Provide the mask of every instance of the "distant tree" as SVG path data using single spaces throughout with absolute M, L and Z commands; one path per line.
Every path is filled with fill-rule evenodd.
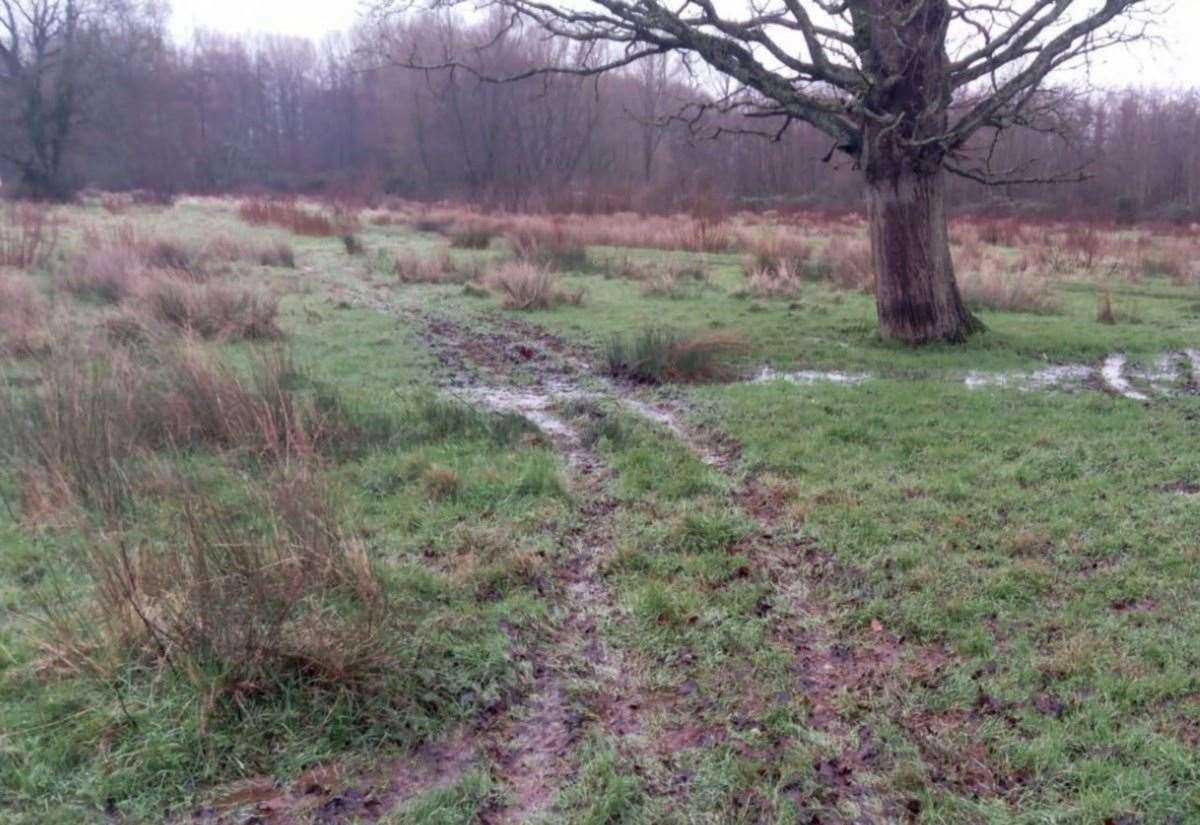
M 61 198 L 69 193 L 69 186 L 64 177 L 64 163 L 78 123 L 82 86 L 84 0 L 0 0 L 0 91 L 3 97 L 5 139 L 0 148 L 0 155 L 18 171 L 22 188 L 36 197 Z
M 1049 74 L 1100 49 L 1141 36 L 1133 12 L 1146 9 L 1153 0 L 748 0 L 720 3 L 715 0 L 581 0 L 563 3 L 540 0 L 427 0 L 422 5 L 445 9 L 462 5 L 504 11 L 513 27 L 531 24 L 555 37 L 589 46 L 587 61 L 553 64 L 495 79 L 514 80 L 541 73 L 600 74 L 668 53 L 679 53 L 737 81 L 739 92 L 706 105 L 722 111 L 743 110 L 758 118 L 777 117 L 783 126 L 803 122 L 832 138 L 834 149 L 852 158 L 866 184 L 876 279 L 877 312 L 881 336 L 916 344 L 934 341 L 961 342 L 981 326 L 962 303 L 951 261 L 945 207 L 946 175 L 953 172 L 987 184 L 1022 179 L 971 160 L 971 140 L 978 132 L 1033 124 L 1054 111 L 1040 91 Z M 400 61 L 413 68 L 473 69 L 468 58 L 431 61 L 417 47 Z M 384 0 L 383 12 L 413 8 L 416 0 Z

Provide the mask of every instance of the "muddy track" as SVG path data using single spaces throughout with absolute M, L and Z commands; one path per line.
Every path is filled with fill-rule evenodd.
M 592 375 L 591 352 L 571 345 L 537 327 L 515 319 L 478 317 L 463 322 L 414 310 L 386 308 L 407 320 L 439 363 L 442 390 L 472 405 L 527 418 L 569 463 L 571 493 L 579 504 L 579 521 L 566 537 L 548 589 L 556 620 L 550 640 L 532 654 L 535 677 L 530 693 L 511 712 L 478 733 L 482 751 L 490 757 L 493 775 L 503 787 L 502 801 L 482 815 L 484 823 L 520 823 L 550 811 L 560 792 L 569 785 L 578 769 L 575 748 L 586 731 L 595 730 L 616 740 L 624 756 L 638 761 L 664 757 L 647 735 L 649 713 L 661 713 L 670 703 L 642 688 L 639 665 L 626 652 L 608 645 L 601 629 L 616 612 L 616 599 L 604 576 L 614 549 L 612 517 L 617 505 L 606 491 L 612 474 L 561 411 L 562 404 L 575 400 L 632 398 Z M 663 422 L 673 420 L 671 411 L 640 401 L 639 413 Z M 682 719 L 675 728 L 685 729 L 688 723 Z
M 609 473 L 555 409 L 563 402 L 582 398 L 601 398 L 659 425 L 734 482 L 733 503 L 753 518 L 758 528 L 747 549 L 757 565 L 766 571 L 779 597 L 772 625 L 773 642 L 791 653 L 797 698 L 809 705 L 810 724 L 836 744 L 838 755 L 814 767 L 827 790 L 818 807 L 823 822 L 892 822 L 904 812 L 859 779 L 876 767 L 877 751 L 871 745 L 871 732 L 846 721 L 839 709 L 846 696 L 871 692 L 894 675 L 903 643 L 886 634 L 855 640 L 838 638 L 827 608 L 811 598 L 813 568 L 833 566 L 830 555 L 811 544 L 779 536 L 779 504 L 752 480 L 736 481 L 737 446 L 721 435 L 690 428 L 679 405 L 641 400 L 634 388 L 596 378 L 588 368 L 588 354 L 571 347 L 536 326 L 505 318 L 481 320 L 469 329 L 459 322 L 412 312 L 409 316 L 448 377 L 447 389 L 470 402 L 530 419 L 556 446 L 573 466 L 589 515 L 577 537 L 574 555 L 557 573 L 572 599 L 553 646 L 590 667 L 603 695 L 626 697 L 620 702 L 604 701 L 585 710 L 600 719 L 605 730 L 635 744 L 644 725 L 643 709 L 679 711 L 670 697 L 631 694 L 630 667 L 596 635 L 596 623 L 612 609 L 613 597 L 603 579 L 602 567 L 612 545 L 608 515 L 614 506 L 602 489 Z M 549 805 L 557 789 L 568 783 L 572 769 L 569 753 L 579 720 L 571 716 L 563 699 L 564 677 L 548 662 L 533 690 L 529 716 L 506 727 L 501 739 L 511 744 L 492 753 L 514 800 L 509 808 L 495 812 L 491 822 L 517 822 Z M 724 735 L 682 721 L 658 732 L 663 745 L 676 752 Z M 675 755 L 637 743 L 638 758 L 670 763 Z M 848 800 L 862 814 L 841 820 L 828 812 Z M 795 799 L 799 808 L 808 810 L 815 800 Z M 925 661 L 937 661 L 940 654 L 928 652 Z
M 772 641 L 791 654 L 796 697 L 808 705 L 810 726 L 825 735 L 839 753 L 813 766 L 826 791 L 814 809 L 810 799 L 794 799 L 798 807 L 820 814 L 822 822 L 870 823 L 902 820 L 909 813 L 899 802 L 884 797 L 860 778 L 879 768 L 879 750 L 872 745 L 873 731 L 844 718 L 845 700 L 873 693 L 895 678 L 906 650 L 903 641 L 881 631 L 852 638 L 838 636 L 828 608 L 811 596 L 818 577 L 849 575 L 821 548 L 781 532 L 780 502 L 752 479 L 739 483 L 734 479 L 733 503 L 750 516 L 758 527 L 745 549 L 771 581 L 778 596 L 772 624 Z M 549 400 L 599 396 L 661 426 L 710 465 L 732 476 L 736 463 L 737 448 L 726 439 L 688 427 L 680 409 L 642 402 L 631 388 L 596 380 L 558 359 L 566 345 L 548 343 L 545 332 L 530 335 L 526 325 L 485 333 L 492 353 L 503 353 L 508 367 L 531 368 L 537 389 L 515 395 L 494 391 L 479 393 L 478 400 L 498 410 L 523 413 L 533 405 L 534 419 L 578 469 L 600 465 L 574 441 L 560 434 L 561 421 L 547 422 Z M 590 592 L 603 577 L 593 566 L 605 555 L 612 537 L 598 531 L 584 541 L 594 550 L 580 554 L 572 568 L 582 573 L 572 587 L 575 607 L 562 631 L 600 652 L 603 644 L 589 632 L 599 611 L 611 607 L 611 594 Z M 463 375 L 459 354 L 474 348 L 460 327 L 457 335 L 431 343 L 444 365 L 455 375 Z M 693 725 L 680 725 L 661 734 L 676 748 L 686 748 L 723 734 Z M 928 672 L 911 676 L 926 677 L 950 660 L 944 652 L 927 647 L 914 657 Z M 609 730 L 637 729 L 639 721 L 626 713 L 624 719 L 610 721 Z M 842 818 L 829 812 L 848 802 L 861 813 Z M 617 667 L 608 683 L 619 691 L 626 687 Z M 601 490 L 593 488 L 591 500 L 611 506 Z M 432 322 L 435 338 L 448 332 L 445 322 Z M 662 701 L 661 697 L 641 696 L 637 703 Z
M 519 823 L 549 810 L 559 792 L 572 781 L 578 766 L 573 749 L 584 732 L 594 729 L 616 743 L 623 757 L 637 766 L 670 767 L 681 752 L 703 744 L 706 737 L 675 694 L 648 690 L 642 680 L 643 667 L 630 653 L 607 644 L 601 629 L 607 620 L 619 620 L 615 597 L 605 578 L 614 550 L 612 515 L 618 506 L 607 491 L 613 471 L 586 445 L 574 425 L 560 414 L 562 404 L 573 401 L 610 402 L 684 437 L 675 407 L 638 400 L 633 388 L 621 387 L 592 374 L 590 355 L 531 325 L 508 319 L 478 319 L 471 325 L 426 316 L 421 321 L 421 337 L 443 367 L 448 391 L 469 402 L 498 412 L 521 415 L 536 425 L 572 467 L 571 490 L 580 504 L 581 522 L 566 538 L 566 555 L 555 571 L 560 617 L 552 642 L 540 655 L 538 679 L 528 703 L 529 715 L 506 723 L 494 732 L 491 751 L 496 773 L 507 787 L 509 804 L 483 817 L 489 823 Z M 723 462 L 726 457 L 710 450 L 708 459 Z M 654 788 L 653 792 L 666 794 L 674 791 Z M 485 376 L 477 373 L 482 362 Z
M 532 373 L 540 378 L 539 389 L 523 397 L 569 399 L 594 394 L 656 424 L 690 447 L 701 460 L 730 477 L 733 503 L 752 518 L 757 527 L 744 549 L 770 580 L 778 597 L 772 622 L 772 641 L 790 654 L 795 683 L 794 699 L 807 704 L 810 726 L 833 743 L 836 754 L 813 766 L 825 792 L 820 800 L 795 798 L 795 804 L 827 823 L 878 823 L 904 820 L 911 814 L 900 801 L 882 795 L 863 778 L 880 769 L 880 750 L 873 743 L 873 731 L 847 717 L 845 708 L 865 701 L 898 677 L 930 680 L 951 658 L 942 650 L 928 646 L 917 650 L 882 629 L 849 637 L 838 634 L 830 608 L 814 595 L 826 578 L 855 576 L 815 543 L 789 535 L 784 528 L 779 497 L 753 480 L 735 478 L 737 449 L 727 438 L 690 427 L 682 410 L 676 406 L 652 405 L 638 398 L 633 388 L 595 379 L 556 357 L 566 347 L 526 324 L 501 324 L 500 331 L 485 333 L 517 368 L 533 365 Z M 663 734 L 678 747 L 694 746 L 723 732 L 682 725 Z M 568 624 L 587 623 L 598 602 L 610 604 L 612 597 L 581 599 Z M 562 450 L 576 467 L 583 466 L 577 445 L 556 436 Z M 610 536 L 594 536 L 591 542 L 598 552 L 581 556 L 593 561 L 603 557 Z M 443 351 L 443 365 L 459 375 L 463 365 Z M 504 409 L 509 397 L 491 396 L 493 408 Z M 459 337 L 450 349 L 458 353 L 471 347 Z M 833 809 L 850 807 L 859 813 L 845 816 L 829 813 Z M 558 429 L 553 425 L 543 430 L 553 437 Z M 642 697 L 638 702 L 656 701 L 655 697 Z M 747 717 L 756 711 L 747 706 Z
M 822 822 L 871 823 L 907 819 L 902 803 L 880 793 L 864 778 L 880 766 L 870 730 L 846 717 L 843 707 L 895 679 L 903 661 L 921 660 L 932 673 L 950 658 L 938 649 L 908 650 L 904 642 L 883 631 L 848 638 L 838 634 L 831 609 L 816 596 L 824 577 L 851 575 L 815 544 L 785 534 L 776 495 L 753 481 L 736 479 L 738 447 L 719 434 L 690 427 L 680 403 L 644 400 L 636 390 L 595 376 L 589 354 L 531 324 L 505 317 L 480 316 L 464 322 L 393 303 L 385 290 L 355 290 L 354 302 L 409 322 L 439 363 L 443 390 L 470 404 L 527 418 L 570 463 L 572 493 L 580 503 L 580 522 L 566 538 L 547 588 L 556 619 L 549 641 L 530 653 L 535 678 L 528 692 L 502 713 L 441 743 L 428 745 L 392 767 L 382 786 L 371 792 L 367 780 L 287 789 L 289 804 L 261 808 L 253 818 L 237 822 L 286 823 L 297 809 L 318 810 L 317 821 L 335 823 L 375 819 L 429 789 L 451 784 L 486 756 L 503 791 L 500 801 L 481 815 L 486 823 L 519 823 L 549 812 L 560 791 L 570 784 L 578 767 L 574 750 L 585 732 L 594 728 L 617 739 L 622 753 L 636 765 L 671 766 L 679 752 L 723 736 L 688 719 L 688 698 L 652 694 L 641 687 L 638 663 L 605 642 L 600 626 L 615 613 L 615 598 L 604 576 L 613 549 L 612 516 L 616 506 L 605 490 L 611 474 L 561 410 L 566 401 L 589 399 L 612 403 L 659 426 L 690 447 L 705 462 L 732 479 L 732 502 L 752 518 L 758 528 L 743 548 L 773 584 L 772 641 L 791 656 L 795 699 L 808 705 L 810 726 L 826 736 L 836 754 L 813 767 L 824 789 L 822 798 L 793 800 Z M 686 788 L 649 788 L 653 794 L 686 794 Z M 653 743 L 648 736 L 651 713 L 655 722 Z M 852 815 L 830 814 L 838 808 L 858 811 Z

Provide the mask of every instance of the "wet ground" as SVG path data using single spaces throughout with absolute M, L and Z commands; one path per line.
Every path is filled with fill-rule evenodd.
M 362 292 L 354 300 L 412 324 L 438 363 L 444 392 L 473 405 L 525 418 L 563 455 L 571 474 L 570 485 L 581 514 L 580 525 L 567 537 L 547 591 L 556 625 L 545 648 L 531 652 L 535 670 L 529 691 L 473 727 L 424 748 L 376 773 L 345 775 L 333 769 L 313 772 L 286 786 L 263 780 L 239 785 L 211 806 L 193 813 L 193 821 L 221 823 L 372 822 L 424 792 L 455 783 L 473 766 L 486 761 L 502 792 L 482 820 L 489 823 L 519 823 L 547 814 L 576 773 L 576 745 L 593 728 L 614 739 L 630 760 L 670 765 L 682 752 L 721 739 L 723 730 L 703 726 L 688 709 L 688 696 L 647 689 L 634 654 L 612 647 L 600 629 L 617 611 L 605 572 L 614 550 L 612 517 L 617 505 L 608 492 L 612 471 L 586 441 L 567 408 L 577 402 L 605 404 L 642 418 L 684 444 L 729 480 L 730 503 L 751 517 L 757 529 L 744 549 L 786 598 L 771 623 L 774 642 L 791 652 L 796 697 L 807 703 L 811 728 L 840 747 L 839 755 L 817 769 L 833 796 L 851 801 L 867 822 L 906 818 L 906 813 L 859 778 L 870 773 L 877 753 L 871 745 L 873 734 L 844 713 L 845 695 L 878 690 L 909 662 L 920 661 L 924 671 L 902 674 L 904 678 L 931 678 L 951 657 L 937 647 L 916 650 L 881 627 L 859 638 L 835 637 L 822 604 L 812 596 L 822 575 L 849 575 L 821 548 L 784 532 L 773 490 L 736 476 L 736 444 L 690 425 L 686 406 L 596 374 L 592 354 L 524 322 L 495 318 L 476 324 L 391 305 L 381 292 Z M 1139 403 L 1195 391 L 1200 371 L 1200 351 L 1164 354 L 1147 365 L 1133 367 L 1124 355 L 1112 354 L 1099 364 L 1054 364 L 1030 372 L 974 373 L 951 378 L 971 388 L 998 386 L 1028 391 L 1107 392 Z M 825 383 L 852 386 L 876 379 L 868 373 L 762 370 L 746 379 L 756 383 L 784 381 L 803 386 Z M 961 781 L 997 785 L 1009 780 L 990 769 L 964 773 Z M 917 742 L 936 727 L 935 720 L 901 720 Z M 947 772 L 966 770 L 947 758 Z M 663 794 L 687 792 L 663 787 Z

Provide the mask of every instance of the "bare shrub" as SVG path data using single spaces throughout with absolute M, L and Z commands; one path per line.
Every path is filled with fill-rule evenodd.
M 272 340 L 282 336 L 277 323 L 279 298 L 271 293 L 219 283 L 197 284 L 175 277 L 161 277 L 143 285 L 140 296 L 141 304 L 152 318 L 208 340 Z
M 995 220 L 983 222 L 978 227 L 978 239 L 986 245 L 995 246 L 1005 245 L 1011 242 L 1013 233 L 1009 224 Z
M 630 339 L 618 336 L 612 339 L 606 352 L 606 367 L 609 375 L 642 383 L 690 383 L 727 380 L 737 375 L 732 359 L 746 348 L 744 341 L 737 336 L 710 333 L 689 335 L 658 329 L 647 329 Z
M 693 222 L 689 230 L 690 242 L 681 247 L 686 250 L 710 253 L 719 253 L 733 251 L 736 247 L 734 236 L 729 227 L 724 223 L 718 220 L 698 219 Z
M 24 356 L 35 354 L 47 345 L 47 313 L 44 300 L 33 283 L 21 274 L 0 272 L 0 356 Z
M 0 267 L 30 269 L 46 265 L 56 248 L 58 240 L 57 228 L 49 209 L 43 205 L 28 203 L 14 203 L 0 208 Z
M 574 292 L 565 290 L 557 273 L 530 263 L 517 261 L 506 263 L 488 273 L 485 279 L 485 285 L 501 292 L 504 296 L 504 306 L 509 309 L 524 310 L 545 309 L 566 304 L 578 305 L 583 302 L 584 294 L 582 290 Z
M 1086 226 L 1081 229 L 1068 231 L 1063 241 L 1063 247 L 1066 252 L 1073 256 L 1078 266 L 1085 271 L 1091 272 L 1099 261 L 1103 248 L 1103 240 L 1101 235 L 1094 227 Z

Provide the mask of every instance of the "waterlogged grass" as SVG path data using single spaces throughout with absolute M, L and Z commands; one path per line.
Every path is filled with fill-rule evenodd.
M 587 289 L 584 302 L 521 317 L 594 351 L 597 373 L 607 342 L 648 328 L 739 337 L 738 366 L 871 372 L 877 379 L 858 385 L 721 384 L 638 390 L 692 406 L 691 424 L 730 437 L 736 458 L 726 471 L 706 465 L 672 433 L 611 404 L 562 411 L 608 468 L 612 541 L 600 573 L 613 605 L 596 619 L 606 643 L 629 663 L 628 684 L 649 705 L 632 740 L 601 731 L 588 711 L 595 687 L 584 680 L 565 686 L 587 728 L 570 751 L 570 779 L 540 821 L 573 823 L 782 823 L 813 816 L 879 821 L 879 799 L 920 823 L 1200 822 L 1200 643 L 1193 629 L 1200 623 L 1200 452 L 1193 450 L 1200 400 L 1188 395 L 1141 404 L 1098 393 L 963 387 L 944 378 L 974 371 L 1032 370 L 1048 362 L 1094 361 L 1119 350 L 1137 364 L 1200 342 L 1200 294 L 1155 278 L 1115 284 L 1070 277 L 1054 287 L 1060 314 L 983 313 L 989 331 L 961 347 L 900 348 L 877 341 L 871 298 L 807 282 L 794 297 L 750 298 L 738 256 L 593 249 L 587 271 L 562 273 L 565 290 Z M 135 209 L 120 217 L 72 209 L 63 244 L 77 244 L 83 223 L 135 223 L 146 231 L 200 243 L 219 234 L 256 244 L 291 243 L 296 270 L 246 265 L 222 277 L 284 292 L 280 320 L 288 349 L 317 392 L 333 399 L 366 435 L 358 449 L 323 454 L 313 469 L 336 491 L 347 532 L 364 545 L 383 594 L 409 630 L 386 642 L 395 667 L 380 693 L 364 694 L 282 677 L 257 694 L 232 699 L 141 657 L 97 674 L 59 666 L 54 607 L 89 605 L 88 533 L 71 523 L 31 524 L 22 516 L 19 478 L 0 476 L 0 815 L 7 823 L 98 822 L 108 810 L 130 821 L 159 821 L 165 809 L 181 815 L 231 781 L 264 775 L 286 781 L 321 763 L 377 765 L 493 713 L 533 678 L 521 649 L 551 645 L 557 616 L 546 583 L 583 519 L 565 460 L 521 418 L 474 411 L 435 392 L 437 366 L 406 314 L 430 311 L 486 333 L 513 318 L 496 295 L 455 284 L 400 284 L 388 267 L 395 255 L 448 255 L 463 272 L 485 267 L 508 254 L 504 240 L 485 250 L 450 249 L 447 238 L 397 225 L 363 224 L 364 255 L 347 255 L 339 238 L 303 238 L 239 223 L 227 204 L 190 200 L 171 210 Z M 849 742 L 818 731 L 795 658 L 778 629 L 817 622 L 830 641 L 895 638 L 907 668 L 926 653 L 937 659 L 917 679 L 896 671 L 870 692 L 839 696 Z M 497 768 L 484 756 L 453 784 L 421 794 L 387 816 L 388 825 L 470 823 L 507 801 Z M 204 449 L 149 457 L 249 522 L 253 491 L 271 480 L 263 464 Z M 675 291 L 612 277 L 603 260 L 625 257 L 704 268 L 708 279 Z M 852 777 L 863 797 L 831 795 L 830 767 L 848 749 L 873 751 L 872 770 Z M 147 542 L 172 538 L 171 504 L 148 499 L 130 529 Z M 820 576 L 799 560 L 781 574 L 760 565 L 755 546 L 780 554 L 815 547 L 833 560 Z M 770 533 L 738 504 L 746 481 L 770 491 L 779 513 Z M 29 392 L 37 365 L 28 361 L 3 366 L 15 392 Z M 104 308 L 71 305 L 74 326 L 97 322 Z M 1102 291 L 1109 289 L 1118 324 L 1096 323 Z M 220 346 L 232 364 L 250 363 L 252 346 Z M 810 615 L 788 614 L 794 602 L 818 605 Z M 533 382 L 527 366 L 514 366 L 513 382 Z M 363 295 L 394 311 L 364 308 Z

